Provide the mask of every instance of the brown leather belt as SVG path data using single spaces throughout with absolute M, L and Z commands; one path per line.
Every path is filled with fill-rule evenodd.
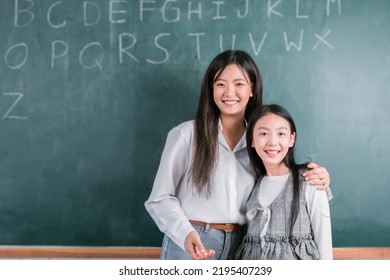
M 224 232 L 230 232 L 241 229 L 242 226 L 238 224 L 232 224 L 226 223 L 228 224 L 212 223 L 207 223 L 199 221 L 189 220 L 190 223 L 194 225 L 197 225 L 202 227 L 206 227 L 208 224 L 210 228 L 226 231 Z

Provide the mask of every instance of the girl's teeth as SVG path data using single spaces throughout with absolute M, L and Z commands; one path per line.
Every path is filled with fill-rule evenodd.
M 228 105 L 235 104 L 237 103 L 237 101 L 224 101 L 225 104 L 230 104 Z

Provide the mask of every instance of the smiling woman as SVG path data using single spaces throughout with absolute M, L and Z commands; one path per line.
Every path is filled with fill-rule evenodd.
M 262 105 L 262 80 L 258 69 L 254 61 L 246 52 L 238 50 L 230 50 L 221 53 L 214 58 L 207 69 L 201 87 L 201 93 L 195 120 L 186 122 L 172 129 L 169 133 L 151 194 L 145 204 L 146 208 L 158 226 L 165 234 L 162 247 L 161 259 L 202 259 L 206 258 L 219 259 L 233 259 L 234 253 L 242 238 L 245 216 L 241 210 L 253 186 L 254 179 L 249 167 L 245 144 L 245 118 L 251 113 L 252 109 Z
M 249 102 L 249 98 L 253 97 L 252 86 L 248 76 L 242 68 L 236 64 L 230 64 L 222 71 L 217 75 L 213 87 L 213 91 L 214 101 L 220 112 L 220 118 L 223 129 L 222 134 L 230 148 L 233 150 L 241 138 L 245 131 L 245 127 L 242 123 L 242 119 L 244 118 L 245 108 Z M 241 122 L 237 130 L 237 121 Z

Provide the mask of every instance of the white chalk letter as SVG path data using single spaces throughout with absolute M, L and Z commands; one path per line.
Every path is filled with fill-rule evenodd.
M 54 66 L 54 60 L 61 57 L 65 57 L 67 55 L 69 47 L 68 46 L 64 41 L 58 40 L 56 40 L 52 42 L 52 46 L 51 63 L 51 68 L 55 67 Z M 56 46 L 58 45 L 62 45 L 63 47 L 63 52 L 58 54 L 56 52 Z
M 245 0 L 245 9 L 243 14 L 242 15 L 238 9 L 237 10 L 237 14 L 238 18 L 245 18 L 249 13 L 249 0 Z
M 262 39 L 260 43 L 256 49 L 254 41 L 252 34 L 250 33 L 249 32 L 249 36 L 251 43 L 252 48 L 256 56 L 260 53 L 263 45 L 268 35 L 268 34 L 266 31 L 263 35 Z
M 97 67 L 100 69 L 102 69 L 102 62 L 104 57 L 104 53 L 102 52 L 99 58 L 100 59 L 93 59 L 94 61 L 95 62 L 89 65 L 85 64 L 83 58 L 85 51 L 89 48 L 93 46 L 98 46 L 102 51 L 103 49 L 102 45 L 98 42 L 91 42 L 83 47 L 83 48 L 80 52 L 79 57 L 79 61 L 82 67 L 88 69 L 96 68 Z
M 129 57 L 131 58 L 138 63 L 139 63 L 139 60 L 132 54 L 128 51 L 130 49 L 134 47 L 137 41 L 135 35 L 128 33 L 122 33 L 120 34 L 119 35 L 119 61 L 122 65 L 123 61 L 123 54 L 125 54 Z M 132 41 L 130 45 L 126 47 L 123 47 L 123 37 L 129 37 Z
M 149 59 L 146 59 L 147 62 L 153 64 L 161 64 L 169 60 L 169 54 L 166 48 L 165 48 L 160 45 L 159 45 L 158 41 L 160 37 L 169 36 L 172 34 L 168 33 L 161 33 L 155 37 L 154 43 L 156 47 L 164 52 L 165 56 L 164 58 L 158 61 L 153 60 Z
M 140 0 L 140 20 L 142 23 L 143 19 L 144 11 L 155 11 L 155 9 L 153 8 L 144 8 L 144 3 L 148 3 L 155 4 L 156 1 L 152 0 Z
M 321 36 L 317 34 L 314 35 L 318 38 L 318 39 L 317 43 L 313 46 L 313 50 L 315 50 L 318 46 L 321 43 L 325 44 L 328 47 L 333 50 L 334 50 L 334 48 L 330 43 L 325 40 L 325 39 L 331 32 L 330 30 L 326 30 L 328 31 L 322 36 Z
M 223 48 L 223 35 L 221 34 L 219 36 L 220 50 L 221 52 L 226 49 Z M 235 47 L 235 38 L 236 40 L 235 34 L 232 34 L 232 44 L 230 48 L 226 48 L 229 49 L 234 49 Z
M 196 47 L 198 60 L 202 59 L 201 58 L 200 51 L 200 36 L 204 36 L 206 34 L 204 33 L 188 33 L 188 36 L 195 36 L 196 38 Z
M 63 4 L 61 3 L 63 2 L 59 1 L 54 3 L 48 8 L 47 17 L 47 21 L 49 25 L 53 28 L 59 28 L 63 27 L 68 23 L 65 20 L 61 23 L 56 25 L 52 22 L 51 17 L 51 13 L 53 8 L 58 5 Z
M 14 23 L 14 27 L 24 27 L 30 24 L 34 19 L 34 15 L 31 11 L 34 5 L 34 2 L 31 0 L 26 0 L 26 2 L 31 3 L 29 4 L 31 5 L 24 9 L 19 9 L 19 0 L 15 0 L 15 4 Z M 24 24 L 19 23 L 19 15 L 20 15 L 25 13 L 28 19 Z
M 296 18 L 301 19 L 306 19 L 310 17 L 307 15 L 300 15 L 300 0 L 297 0 L 296 3 Z
M 212 3 L 216 5 L 216 15 L 212 17 L 213 20 L 217 20 L 226 19 L 226 16 L 221 16 L 220 13 L 220 6 L 224 4 L 226 4 L 222 1 L 213 1 Z
M 267 12 L 268 18 L 271 18 L 271 14 L 273 14 L 277 15 L 281 17 L 285 17 L 284 16 L 283 14 L 279 12 L 274 10 L 274 8 L 282 2 L 282 0 L 278 0 L 277 2 L 272 4 L 272 0 L 268 0 L 268 8 Z
M 342 14 L 341 5 L 341 0 L 331 0 L 327 0 L 326 13 L 328 17 L 330 14 L 330 6 L 331 2 L 335 3 L 337 1 L 338 7 L 337 5 L 338 10 L 338 14 L 340 15 Z
M 188 20 L 191 20 L 191 14 L 198 14 L 198 19 L 201 20 L 202 18 L 201 2 L 198 3 L 198 10 L 192 10 L 192 4 L 191 0 L 188 4 Z
M 287 33 L 285 32 L 283 32 L 285 42 L 286 50 L 286 51 L 290 51 L 291 47 L 294 47 L 296 50 L 301 51 L 302 49 L 302 44 L 304 32 L 302 29 L 300 32 L 300 36 L 299 45 L 297 45 L 293 42 L 288 42 Z
M 175 11 L 176 16 L 172 19 L 168 19 L 166 16 L 166 7 L 169 2 L 178 2 L 175 0 L 166 0 L 163 5 L 161 10 L 162 14 L 163 21 L 166 22 L 176 22 L 180 20 L 180 9 L 176 7 L 175 8 L 171 8 L 171 10 Z
M 10 47 L 7 51 L 5 55 L 5 63 L 7 66 L 9 68 L 13 70 L 19 69 L 22 67 L 23 67 L 27 60 L 28 56 L 28 46 L 24 43 L 19 43 Z M 12 63 L 11 62 L 9 58 L 15 48 L 21 48 L 22 50 L 22 56 L 17 55 L 13 56 L 16 57 L 12 60 L 18 60 L 19 57 L 22 57 L 21 58 L 20 62 Z
M 16 98 L 15 100 L 10 107 L 3 116 L 2 119 L 11 119 L 26 120 L 27 118 L 22 116 L 12 115 L 10 115 L 10 114 L 19 101 L 23 98 L 23 94 L 21 93 L 15 92 L 11 92 L 9 93 L 4 93 L 5 96 L 16 96 Z
M 100 21 L 101 13 L 99 6 L 93 2 L 85 1 L 83 7 L 84 27 L 85 26 L 91 26 L 96 24 Z M 96 19 L 93 21 L 89 21 L 87 20 L 88 14 L 92 14 L 87 12 L 90 11 L 87 6 L 92 7 L 94 7 L 96 12 Z
M 119 23 L 124 23 L 127 21 L 124 19 L 120 19 L 114 20 L 113 17 L 114 14 L 126 14 L 126 11 L 124 10 L 114 10 L 114 8 L 113 4 L 127 3 L 127 1 L 121 0 L 110 0 L 109 7 L 109 19 L 111 23 L 116 23 L 121 24 Z

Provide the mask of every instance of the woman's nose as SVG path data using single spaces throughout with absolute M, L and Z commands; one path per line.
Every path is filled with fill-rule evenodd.
M 234 85 L 227 85 L 226 92 L 225 94 L 230 96 L 234 96 L 235 94 L 235 89 Z

